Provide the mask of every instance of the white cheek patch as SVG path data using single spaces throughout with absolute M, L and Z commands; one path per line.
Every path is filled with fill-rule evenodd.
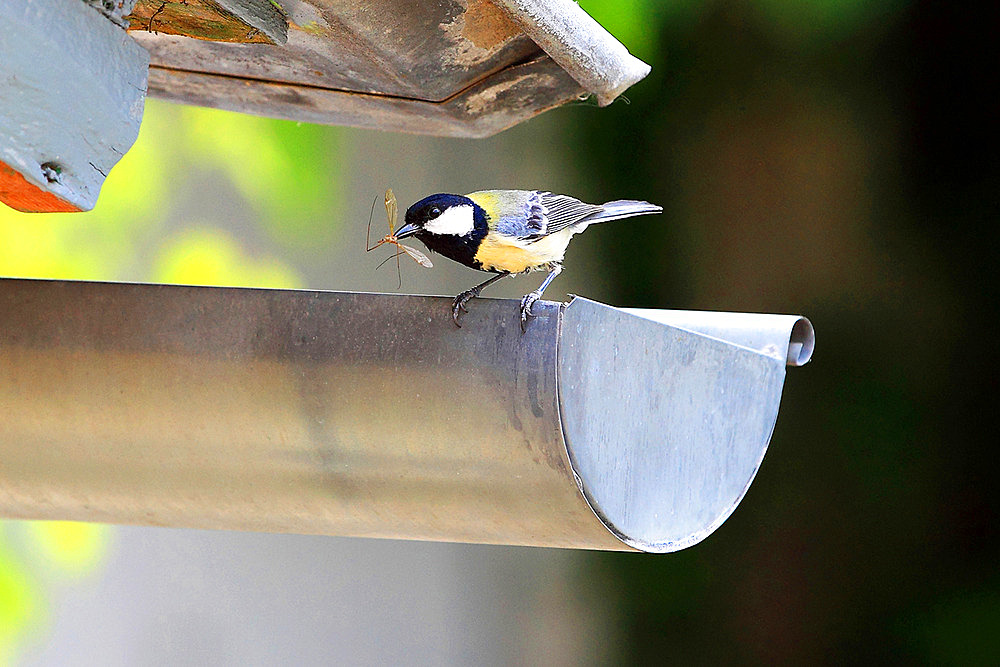
M 474 230 L 474 213 L 472 205 L 459 205 L 448 208 L 436 218 L 428 222 L 424 226 L 425 231 L 437 235 L 444 235 L 465 236 Z

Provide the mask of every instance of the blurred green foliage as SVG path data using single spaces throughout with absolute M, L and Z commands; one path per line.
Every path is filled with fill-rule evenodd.
M 255 259 L 246 255 L 230 234 L 206 226 L 193 228 L 166 240 L 153 265 L 153 275 L 156 282 L 255 287 L 283 287 L 292 288 L 301 286 L 301 280 L 294 269 L 274 257 Z
M 192 107 L 182 107 L 176 125 L 182 133 L 182 149 L 191 160 L 185 164 L 205 170 L 218 169 L 236 186 L 240 195 L 253 206 L 257 220 L 269 233 L 271 241 L 300 251 L 324 246 L 330 242 L 331 227 L 316 222 L 328 216 L 341 196 L 342 180 L 335 158 L 338 147 L 338 132 L 334 128 L 269 119 Z
M 11 659 L 15 643 L 35 619 L 37 612 L 38 594 L 33 583 L 15 557 L 5 548 L 0 535 L 0 664 L 8 664 Z
M 27 637 L 44 633 L 48 618 L 45 601 L 46 580 L 59 579 L 75 579 L 95 572 L 107 552 L 111 539 L 111 529 L 101 525 L 62 521 L 40 521 L 36 522 L 13 522 L 0 525 L 0 664 L 8 664 L 16 658 L 18 644 Z
M 71 575 L 80 575 L 92 572 L 101 562 L 106 555 L 113 539 L 111 528 L 106 525 L 67 521 L 37 521 L 24 523 L 20 525 L 28 535 L 33 554 L 46 560 L 61 572 Z
M 579 5 L 628 48 L 631 53 L 644 60 L 652 60 L 658 56 L 660 46 L 659 27 L 667 17 L 674 21 L 690 20 L 697 12 L 701 4 L 690 0 L 673 0 L 665 3 L 654 0 L 582 0 Z

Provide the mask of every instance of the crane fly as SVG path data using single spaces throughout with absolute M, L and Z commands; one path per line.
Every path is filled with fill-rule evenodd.
M 370 216 L 366 238 L 366 251 L 369 252 L 386 243 L 396 246 L 398 250 L 394 255 L 385 259 L 376 269 L 386 262 L 395 258 L 397 262 L 397 272 L 399 276 L 399 256 L 405 253 L 422 266 L 429 268 L 433 266 L 432 262 L 425 254 L 410 246 L 401 243 L 395 235 L 395 227 L 398 211 L 396 199 L 392 190 L 388 189 L 385 194 L 385 206 L 388 220 L 389 232 L 372 246 L 370 242 L 370 235 L 372 216 Z M 373 200 L 372 215 L 376 204 Z

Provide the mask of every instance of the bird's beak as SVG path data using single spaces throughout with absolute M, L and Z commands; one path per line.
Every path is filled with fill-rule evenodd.
M 413 235 L 419 231 L 419 227 L 411 223 L 407 223 L 397 230 L 396 229 L 395 235 L 397 239 L 405 238 Z

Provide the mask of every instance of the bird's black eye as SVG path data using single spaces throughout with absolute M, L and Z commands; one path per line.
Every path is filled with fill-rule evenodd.
M 429 215 L 432 217 L 436 217 L 440 215 L 441 211 L 439 207 L 435 206 L 429 210 Z

